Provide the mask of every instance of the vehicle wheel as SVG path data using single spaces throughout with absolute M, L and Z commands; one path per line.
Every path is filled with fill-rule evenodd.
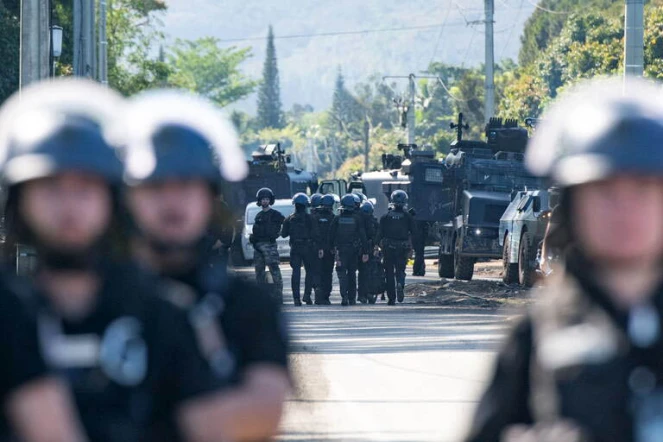
M 511 242 L 511 234 L 508 234 L 504 240 L 503 255 L 503 267 L 502 278 L 504 283 L 509 284 L 513 284 L 519 282 L 518 265 L 517 263 L 509 263 L 510 256 Z
M 521 237 L 519 254 L 518 271 L 519 282 L 521 286 L 528 288 L 533 286 L 536 277 L 536 273 L 532 261 L 534 258 L 534 253 L 532 245 L 531 235 L 526 231 Z
M 452 253 L 451 255 L 439 253 L 438 258 L 438 274 L 440 278 L 454 278 L 454 257 Z
M 475 259 L 470 257 L 463 257 L 460 255 L 461 243 L 462 239 L 458 236 L 456 243 L 455 252 L 453 256 L 454 264 L 454 275 L 455 279 L 468 281 L 472 279 Z

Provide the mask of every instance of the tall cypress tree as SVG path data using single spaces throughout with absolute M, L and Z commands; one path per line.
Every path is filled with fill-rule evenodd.
M 258 97 L 258 120 L 260 127 L 265 128 L 269 127 L 274 128 L 282 128 L 284 125 L 284 121 L 280 96 L 280 88 L 276 52 L 274 44 L 274 38 L 272 26 L 270 24 L 267 43 L 266 56 L 263 69 L 263 81 L 260 87 Z

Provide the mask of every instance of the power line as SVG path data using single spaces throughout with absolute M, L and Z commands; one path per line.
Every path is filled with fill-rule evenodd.
M 394 28 L 371 29 L 352 31 L 342 31 L 308 34 L 298 34 L 279 36 L 274 36 L 274 39 L 284 39 L 307 38 L 335 36 L 352 35 L 387 32 L 393 32 L 417 30 L 437 28 L 446 25 L 443 23 L 436 24 L 417 26 Z M 236 42 L 260 40 L 264 40 L 266 37 L 247 37 L 245 38 L 219 39 L 220 43 Z M 447 26 L 466 26 L 465 22 L 448 23 Z
M 446 10 L 446 14 L 443 21 L 432 55 L 430 61 L 427 66 L 426 69 L 432 64 L 438 51 L 445 27 L 447 21 L 450 13 L 451 8 L 447 8 Z
M 525 0 L 521 0 L 517 15 L 514 21 L 514 25 L 512 26 L 508 36 L 505 44 L 500 54 L 500 59 L 502 59 L 507 48 L 513 35 L 513 32 L 515 28 L 515 26 L 520 18 L 523 9 L 524 1 Z
M 551 10 L 541 6 L 537 3 L 531 0 L 526 0 L 527 2 L 538 9 L 539 9 L 545 12 L 552 13 L 550 14 L 566 15 L 570 14 L 570 12 L 562 11 L 557 11 Z

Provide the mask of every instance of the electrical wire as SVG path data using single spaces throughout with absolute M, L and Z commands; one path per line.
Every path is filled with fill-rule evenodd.
M 446 9 L 446 14 L 445 16 L 442 24 L 440 30 L 432 55 L 427 67 L 426 68 L 432 64 L 435 58 L 438 51 L 439 47 L 445 28 L 446 23 L 450 14 L 451 9 L 450 7 Z
M 446 24 L 442 23 L 427 25 L 393 28 L 371 29 L 352 31 L 345 31 L 329 32 L 310 34 L 298 34 L 278 36 L 274 36 L 274 39 L 284 39 L 307 38 L 322 37 L 335 36 L 352 35 L 387 32 L 395 32 L 417 30 L 437 28 L 443 25 L 450 26 L 465 26 L 466 22 L 457 22 Z M 260 40 L 264 40 L 266 37 L 248 37 L 244 38 L 219 39 L 219 42 L 223 43 L 249 41 Z
M 570 12 L 562 11 L 557 11 L 551 10 L 541 6 L 537 3 L 531 0 L 526 0 L 527 2 L 538 9 L 548 13 L 562 15 L 566 15 L 570 14 Z
M 500 54 L 500 59 L 502 59 L 510 42 L 513 35 L 513 32 L 517 23 L 520 18 L 523 8 L 524 4 L 524 0 L 521 0 L 519 8 L 516 17 L 514 21 L 514 25 L 512 26 L 508 36 L 505 44 Z

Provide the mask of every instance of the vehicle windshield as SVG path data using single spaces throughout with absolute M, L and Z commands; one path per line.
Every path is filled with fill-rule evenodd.
M 255 207 L 251 207 L 247 210 L 246 221 L 246 225 L 253 225 L 255 220 L 256 215 L 260 212 L 261 208 L 257 206 L 253 206 Z M 287 217 L 294 212 L 294 205 L 279 205 L 271 207 L 280 212 L 285 217 Z

